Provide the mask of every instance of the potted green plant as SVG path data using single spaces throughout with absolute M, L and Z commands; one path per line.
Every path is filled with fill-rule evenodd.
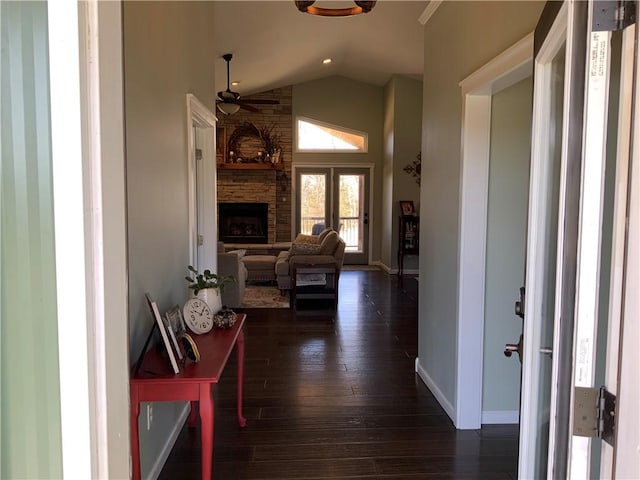
M 190 264 L 188 267 L 189 275 L 185 276 L 185 280 L 189 283 L 188 288 L 192 289 L 195 296 L 204 301 L 211 309 L 214 314 L 222 309 L 221 295 L 226 285 L 235 281 L 234 276 L 220 275 L 216 274 L 207 269 L 201 273 Z

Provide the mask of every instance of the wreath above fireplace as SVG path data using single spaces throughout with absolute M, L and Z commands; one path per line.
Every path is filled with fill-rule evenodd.
M 228 142 L 228 160 L 232 163 L 278 163 L 280 154 L 280 135 L 274 132 L 274 127 L 265 127 L 259 128 L 251 122 L 244 122 L 236 127 L 230 136 Z

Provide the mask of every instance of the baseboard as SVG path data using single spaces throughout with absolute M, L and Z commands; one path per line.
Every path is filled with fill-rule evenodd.
M 182 429 L 190 413 L 190 402 L 185 402 L 184 406 L 173 427 L 161 451 L 151 469 L 147 478 L 149 480 L 156 480 L 158 479 L 163 468 Z
M 385 264 L 381 261 L 373 261 L 369 264 L 376 265 L 385 272 L 389 274 L 398 274 L 399 270 L 398 268 L 392 268 Z M 419 275 L 419 269 L 404 269 L 402 274 L 413 275 Z
M 418 356 L 416 357 L 415 364 L 415 370 L 419 377 L 429 389 L 445 412 L 450 418 L 455 425 L 455 408 L 441 391 L 436 384 L 420 364 Z
M 519 424 L 519 410 L 506 410 L 504 411 L 482 411 L 481 418 L 481 422 L 483 425 L 488 424 Z
M 419 273 L 419 269 L 404 269 L 403 272 L 403 276 L 404 274 L 411 275 L 418 275 Z M 397 268 L 396 271 L 397 273 Z
M 397 268 L 392 268 L 387 265 L 381 261 L 377 260 L 379 261 L 373 261 L 369 264 L 373 265 L 377 266 L 386 273 L 389 274 L 397 274 L 398 270 Z

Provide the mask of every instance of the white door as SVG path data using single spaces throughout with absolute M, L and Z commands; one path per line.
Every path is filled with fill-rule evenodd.
M 586 392 L 591 399 L 601 387 L 611 394 L 618 396 L 618 407 L 606 405 L 607 412 L 613 412 L 612 419 L 617 419 L 617 427 L 601 422 L 602 431 L 594 435 L 593 422 L 579 422 L 584 413 L 574 406 L 570 420 L 574 425 L 568 448 L 568 476 L 577 479 L 600 478 L 640 478 L 639 443 L 637 361 L 638 357 L 637 312 L 624 314 L 625 297 L 637 298 L 637 287 L 633 290 L 627 262 L 638 242 L 630 241 L 624 224 L 637 225 L 637 215 L 631 214 L 633 203 L 628 196 L 633 112 L 634 98 L 634 63 L 637 58 L 636 29 L 632 3 L 608 4 L 595 2 L 589 5 L 590 27 L 587 38 L 587 59 L 581 197 L 574 345 L 573 386 L 574 404 L 578 404 Z M 628 340 L 631 344 L 636 366 L 630 369 L 624 360 L 624 351 L 629 354 Z
M 569 435 L 568 422 L 555 421 L 568 416 L 571 393 L 571 365 L 573 333 L 577 237 L 582 128 L 582 107 L 586 26 L 587 14 L 586 3 L 576 2 L 555 3 L 549 2 L 545 8 L 535 32 L 534 73 L 534 97 L 526 272 L 526 297 L 523 330 L 523 361 L 519 471 L 519 478 L 566 478 L 566 446 Z
M 589 417 L 575 408 L 573 404 L 585 403 L 595 417 L 596 398 L 583 403 L 582 394 L 593 390 L 604 380 L 615 390 L 618 373 L 618 343 L 624 284 L 624 252 L 629 243 L 623 227 L 628 210 L 626 172 L 628 167 L 630 134 L 635 30 L 633 26 L 615 35 L 609 30 L 621 29 L 629 13 L 610 3 L 565 2 L 561 6 L 549 2 L 536 29 L 534 107 L 525 311 L 519 478 L 614 478 L 615 451 L 591 439 L 597 422 L 585 423 L 579 420 Z

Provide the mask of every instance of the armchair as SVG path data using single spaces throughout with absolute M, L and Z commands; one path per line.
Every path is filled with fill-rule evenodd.
M 232 308 L 236 308 L 241 307 L 245 289 L 247 277 L 247 270 L 242 259 L 244 252 L 240 250 L 233 251 L 225 253 L 224 242 L 218 242 L 218 274 L 223 275 L 229 275 L 234 277 L 234 282 L 226 285 L 222 295 L 222 304 Z
M 320 241 L 313 241 L 309 235 L 300 235 L 299 241 L 293 243 L 290 249 L 279 254 L 276 261 L 276 274 L 278 287 L 282 292 L 292 289 L 292 274 L 294 267 L 313 266 L 335 266 L 338 276 L 343 264 L 346 245 L 344 241 L 338 235 L 336 231 L 325 231 L 318 236 Z

